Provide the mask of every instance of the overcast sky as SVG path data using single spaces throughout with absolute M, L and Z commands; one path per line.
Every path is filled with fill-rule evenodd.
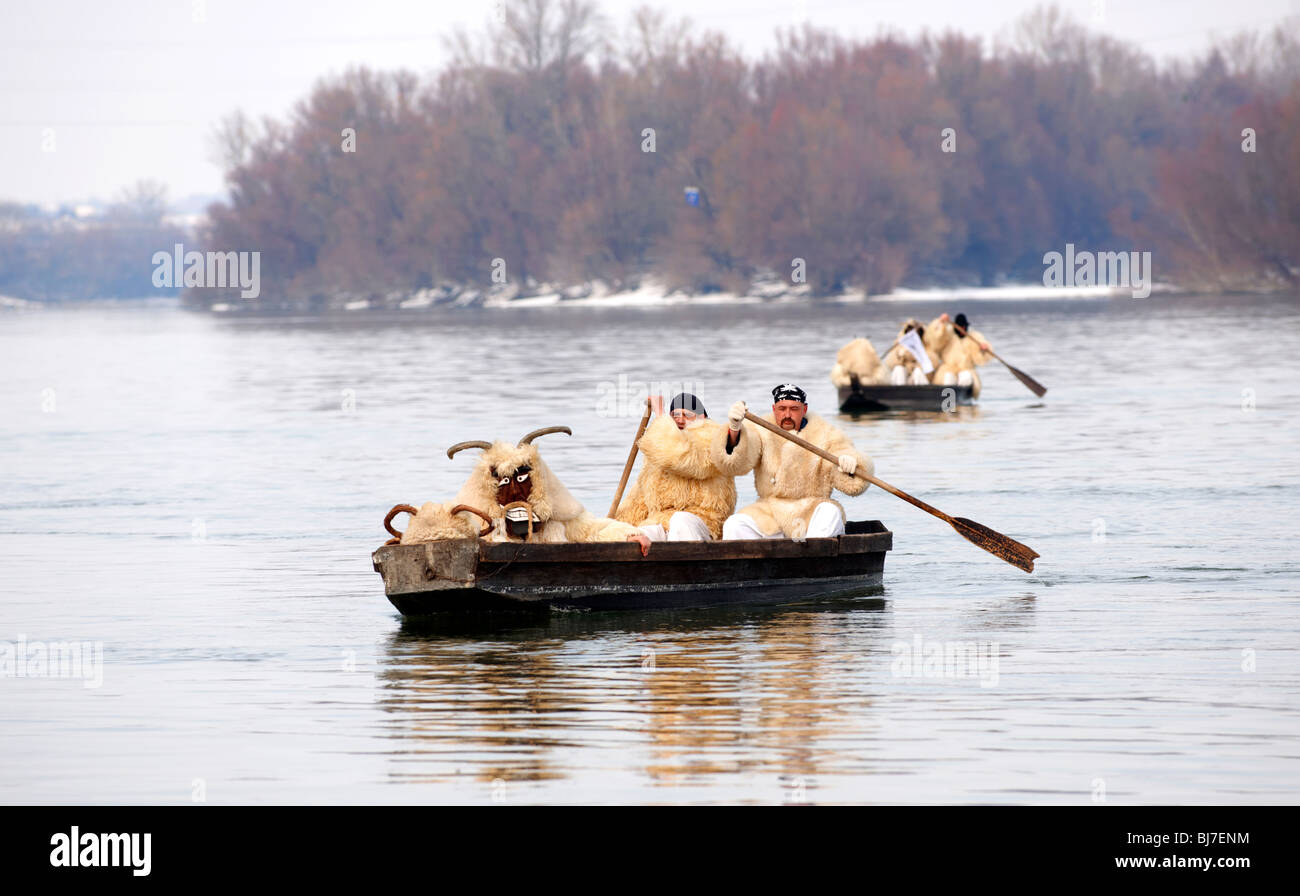
M 3 0 L 0 32 L 0 201 L 50 202 L 113 198 L 126 186 L 145 177 L 168 183 L 172 198 L 222 191 L 221 172 L 211 159 L 210 136 L 215 122 L 237 108 L 256 115 L 282 115 L 318 78 L 360 63 L 382 69 L 405 67 L 425 74 L 445 61 L 441 38 L 459 26 L 480 32 L 492 14 L 494 0 L 121 0 L 38 0 L 32 3 Z M 806 20 L 835 28 L 841 35 L 870 37 L 886 26 L 908 35 L 951 28 L 991 41 L 1041 0 L 648 0 L 603 0 L 600 9 L 622 29 L 632 8 L 647 4 L 730 36 L 745 52 L 757 56 L 773 45 L 774 30 Z M 1198 53 L 1214 39 L 1246 29 L 1266 29 L 1300 12 L 1300 0 L 1061 0 L 1056 5 L 1085 24 L 1138 45 L 1159 58 Z

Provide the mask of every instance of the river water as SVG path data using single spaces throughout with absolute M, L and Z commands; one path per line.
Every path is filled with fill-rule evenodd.
M 1300 309 L 1296 296 L 1059 300 L 452 311 L 310 319 L 217 319 L 162 304 L 58 309 L 0 316 L 0 637 L 0 802 L 907 803 L 1274 803 L 1300 800 L 1300 571 L 1293 540 L 1300 520 L 1300 414 L 1295 410 Z M 448 444 L 567 423 L 575 434 L 539 440 L 550 465 L 593 511 L 607 508 L 639 415 L 637 389 L 649 382 L 691 383 L 716 418 L 738 397 L 762 408 L 771 385 L 792 379 L 876 461 L 879 476 L 953 514 L 972 518 L 1030 544 L 1043 556 L 1029 576 L 967 544 L 945 524 L 874 488 L 845 503 L 854 519 L 881 519 L 895 534 L 880 595 L 824 605 L 723 611 L 557 614 L 549 622 L 500 628 L 406 625 L 387 601 L 370 560 L 389 506 L 450 498 L 471 469 L 473 451 L 447 460 Z M 1050 387 L 1041 401 L 993 362 L 979 407 L 956 414 L 839 418 L 828 373 L 838 346 L 858 334 L 886 347 L 902 317 L 964 311 L 1004 357 Z M 81 671 L 33 660 L 58 642 L 87 650 Z

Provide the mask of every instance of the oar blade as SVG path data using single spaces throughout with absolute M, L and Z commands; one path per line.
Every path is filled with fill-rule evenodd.
M 1026 572 L 1032 572 L 1034 567 L 1034 559 L 1041 556 L 1027 546 L 981 524 L 965 518 L 953 517 L 952 522 L 953 528 L 967 540 L 1018 568 Z
M 1046 393 L 1047 389 L 1030 376 L 1016 368 L 1008 364 L 1007 367 L 1010 372 L 1037 396 L 1042 398 Z

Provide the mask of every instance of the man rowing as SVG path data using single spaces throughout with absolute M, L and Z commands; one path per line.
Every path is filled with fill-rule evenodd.
M 743 421 L 747 408 L 743 401 L 735 402 L 728 415 L 728 426 L 712 443 L 712 458 L 718 470 L 733 477 L 753 471 L 759 500 L 725 520 L 722 538 L 733 539 L 834 537 L 845 533 L 845 514 L 841 505 L 830 498 L 833 489 L 854 497 L 867 489 L 867 480 L 853 476 L 857 470 L 874 476 L 873 460 L 857 451 L 844 433 L 807 409 L 806 392 L 792 383 L 774 387 L 772 411 L 765 419 L 838 457 L 838 465 L 833 465 L 814 454 L 765 429 Z
M 930 332 L 945 330 L 951 333 L 950 338 L 943 339 L 941 351 L 941 362 L 933 378 L 934 383 L 940 385 L 959 385 L 972 387 L 972 397 L 979 397 L 981 385 L 976 368 L 988 363 L 993 357 L 991 346 L 980 332 L 971 328 L 965 313 L 960 313 L 951 322 L 946 312 L 930 323 Z
M 645 463 L 630 492 L 616 512 L 615 519 L 635 525 L 652 541 L 709 541 L 722 537 L 723 523 L 735 509 L 736 497 L 734 475 L 721 472 L 711 459 L 711 443 L 725 433 L 726 428 L 710 420 L 702 403 L 693 393 L 679 393 L 671 401 L 668 415 L 663 414 L 663 397 L 651 401 L 659 415 L 647 428 L 637 444 Z

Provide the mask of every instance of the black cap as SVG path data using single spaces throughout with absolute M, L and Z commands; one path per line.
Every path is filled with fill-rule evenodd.
M 679 393 L 671 399 L 669 413 L 678 409 L 682 409 L 696 414 L 701 416 L 708 417 L 707 412 L 703 404 L 694 394 L 688 393 Z
M 959 336 L 964 337 L 969 329 L 969 323 L 964 313 L 959 313 L 953 321 L 955 327 L 960 329 Z
M 795 400 L 807 405 L 806 393 L 799 387 L 791 383 L 787 383 L 776 386 L 772 390 L 773 400 L 774 404 L 783 400 Z

